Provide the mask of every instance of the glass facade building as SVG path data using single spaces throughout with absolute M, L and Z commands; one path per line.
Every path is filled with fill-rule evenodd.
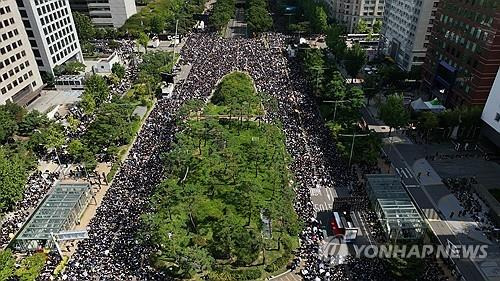
M 446 106 L 451 107 L 466 105 L 484 105 L 487 99 L 500 64 L 500 0 L 449 0 L 440 2 L 434 23 L 424 66 L 423 82 L 423 88 L 425 92 L 429 93 L 431 98 L 438 97 Z
M 415 240 L 422 238 L 424 227 L 423 220 L 402 184 L 399 176 L 388 174 L 366 174 L 367 182 L 366 188 L 369 198 L 389 239 L 398 241 L 403 240 Z

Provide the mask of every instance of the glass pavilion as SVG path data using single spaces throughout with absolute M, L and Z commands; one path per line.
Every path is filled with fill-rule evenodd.
M 14 247 L 20 250 L 28 250 L 35 249 L 40 246 L 49 247 L 53 246 L 54 238 L 53 236 L 70 229 L 77 223 L 92 197 L 91 186 L 87 183 L 58 183 L 51 191 L 39 206 L 15 238 L 14 243 Z
M 369 198 L 388 237 L 394 240 L 415 240 L 422 238 L 424 226 L 422 218 L 419 213 L 402 184 L 399 176 L 388 174 L 367 174 L 367 191 Z

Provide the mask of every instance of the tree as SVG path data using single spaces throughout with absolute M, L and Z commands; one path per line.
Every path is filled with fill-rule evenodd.
M 86 148 L 82 142 L 80 140 L 76 139 L 70 142 L 67 149 L 69 154 L 77 161 L 82 160 L 85 152 L 86 152 Z
M 12 153 L 0 146 L 0 183 L 2 187 L 0 190 L 0 213 L 2 213 L 10 208 L 17 201 L 21 199 L 27 177 L 28 167 L 26 160 L 23 160 L 18 153 Z
M 43 83 L 47 85 L 47 87 L 54 87 L 55 83 L 55 79 L 53 74 L 49 72 L 43 71 L 42 73 L 41 71 L 41 76 Z
M 83 14 L 78 12 L 74 12 L 72 13 L 78 37 L 81 41 L 86 42 L 90 40 L 94 39 L 96 32 L 92 22 L 89 16 Z
M 371 99 L 375 97 L 381 90 L 380 79 L 379 75 L 375 74 L 371 74 L 373 75 L 365 75 L 365 77 L 363 85 L 363 90 L 367 99 L 367 103 L 370 104 Z
M 18 128 L 18 133 L 23 136 L 29 136 L 33 134 L 34 130 L 45 126 L 49 124 L 49 120 L 46 115 L 39 112 L 35 110 L 34 110 L 26 114 L 22 121 L 19 123 Z
M 8 250 L 0 250 L 0 281 L 6 281 L 10 280 L 13 276 L 15 269 L 15 260 L 10 249 L 6 249 Z
M 165 19 L 161 17 L 158 15 L 154 15 L 151 19 L 149 25 L 150 25 L 150 29 L 154 34 L 158 34 L 162 33 L 165 27 Z
M 146 54 L 147 52 L 147 47 L 150 39 L 148 35 L 143 32 L 141 32 L 138 37 L 137 39 L 137 43 L 144 48 L 145 52 Z
M 45 253 L 36 253 L 22 260 L 21 265 L 16 271 L 15 274 L 19 279 L 21 281 L 34 281 L 37 279 L 45 264 L 47 257 Z
M 255 32 L 262 32 L 267 31 L 272 27 L 273 23 L 272 17 L 269 14 L 266 8 L 261 6 L 252 6 L 248 9 L 247 14 L 247 22 L 251 30 Z
M 346 92 L 345 81 L 340 72 L 338 71 L 334 71 L 330 80 L 327 84 L 325 90 L 323 91 L 325 99 L 338 101 L 340 100 L 344 100 L 346 96 Z
M 4 143 L 8 140 L 7 139 L 11 137 L 17 129 L 17 123 L 13 116 L 6 110 L 5 106 L 0 106 L 0 143 Z
M 348 50 L 345 56 L 344 61 L 344 65 L 347 72 L 351 77 L 353 79 L 355 79 L 357 75 L 366 62 L 366 55 L 365 51 L 361 48 L 359 44 L 355 44 L 353 47 Z
M 324 78 L 325 66 L 325 62 L 323 53 L 318 49 L 305 49 L 303 59 L 307 79 L 308 79 L 316 94 L 317 94 L 321 91 Z
M 299 33 L 305 33 L 308 29 L 309 28 L 308 24 L 304 22 L 299 22 L 301 23 L 294 24 L 292 23 L 288 25 L 288 29 L 290 32 Z
M 393 128 L 398 128 L 404 126 L 408 123 L 409 119 L 409 115 L 404 107 L 403 102 L 403 95 L 394 94 L 389 96 L 388 96 L 386 101 L 380 108 L 379 113 L 379 117 L 383 120 L 386 125 L 390 127 L 389 137 Z
M 381 78 L 381 82 L 383 86 L 387 86 L 391 87 L 400 88 L 402 84 L 408 76 L 408 74 L 397 66 L 398 65 L 385 65 L 379 69 L 379 74 Z
M 112 73 L 116 75 L 119 79 L 122 79 L 125 75 L 125 67 L 122 65 L 118 63 L 114 63 L 112 66 Z
M 314 33 L 323 33 L 327 30 L 328 26 L 327 19 L 327 15 L 323 7 L 319 6 L 316 6 L 314 12 L 314 17 L 312 21 L 312 26 L 314 30 Z
M 366 21 L 362 18 L 360 18 L 356 26 L 356 32 L 361 34 L 365 34 L 369 32 L 370 28 L 368 26 Z
M 44 146 L 48 149 L 53 148 L 57 150 L 58 149 L 65 143 L 65 135 L 64 135 L 62 127 L 58 124 L 53 123 L 48 127 L 42 130 L 42 135 L 44 140 Z
M 65 69 L 64 65 L 56 65 L 55 67 L 54 65 L 53 72 L 56 77 L 59 76 L 64 75 L 65 73 Z
M 434 113 L 430 112 L 422 112 L 419 118 L 419 126 L 425 133 L 425 138 L 428 142 L 429 134 L 429 132 L 434 129 L 439 125 L 439 121 L 438 118 Z
M 93 151 L 111 153 L 109 147 L 118 147 L 127 143 L 133 138 L 134 133 L 130 125 L 131 120 L 130 116 L 133 111 L 133 106 L 129 104 L 106 103 L 100 107 L 96 120 L 90 124 L 87 132 L 82 139 L 83 143 Z
M 67 62 L 64 64 L 64 74 L 75 75 L 85 71 L 85 66 L 86 65 L 76 60 L 72 60 Z
M 83 93 L 81 99 L 80 104 L 82 107 L 85 114 L 89 114 L 89 115 L 95 112 L 97 106 L 94 97 L 89 93 Z
M 101 76 L 94 74 L 88 78 L 85 82 L 85 88 L 82 99 L 87 95 L 92 98 L 96 107 L 98 107 L 108 98 L 109 94 L 109 88 L 107 84 L 105 79 Z M 91 107 L 91 102 L 86 99 L 85 103 Z
M 326 34 L 326 40 L 325 40 L 328 47 L 332 52 L 335 56 L 337 60 L 343 57 L 345 53 L 347 47 L 344 40 L 340 37 L 344 34 L 344 30 L 338 25 L 332 25 L 327 29 Z
M 375 34 L 379 34 L 381 30 L 383 24 L 382 20 L 378 19 L 377 19 L 373 25 L 373 31 Z
M 219 0 L 214 4 L 210 18 L 211 23 L 219 30 L 221 30 L 226 26 L 228 22 L 233 16 L 235 12 L 235 0 Z

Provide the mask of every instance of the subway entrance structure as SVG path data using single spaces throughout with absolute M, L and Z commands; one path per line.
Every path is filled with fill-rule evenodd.
M 33 213 L 14 239 L 11 246 L 17 250 L 22 251 L 34 250 L 42 248 L 56 248 L 60 252 L 58 241 L 82 239 L 88 238 L 87 231 L 70 231 L 79 221 L 81 216 L 88 205 L 94 197 L 91 187 L 89 183 L 57 183 Z

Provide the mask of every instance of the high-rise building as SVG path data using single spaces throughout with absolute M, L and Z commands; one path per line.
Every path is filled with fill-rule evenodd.
M 36 67 L 34 56 L 15 1 L 13 0 L 0 0 L 0 104 L 5 104 L 8 100 L 22 105 L 26 105 L 38 95 L 39 90 L 43 84 L 37 66 Z
M 432 97 L 436 97 L 449 106 L 474 105 L 484 105 L 489 94 L 500 63 L 500 0 L 447 0 L 440 2 L 435 21 L 424 66 L 423 90 L 428 92 Z
M 482 114 L 481 119 L 485 122 L 486 126 L 484 126 L 482 130 L 482 134 L 490 139 L 496 146 L 500 148 L 500 67 L 497 74 L 486 103 Z
M 379 49 L 386 55 L 391 56 L 400 67 L 409 72 L 413 66 L 419 66 L 423 64 L 426 56 L 427 47 L 439 1 L 440 0 L 414 0 L 410 1 L 390 0 L 386 0 Z
M 42 75 L 45 73 L 49 73 L 53 74 L 53 68 L 70 60 L 74 60 L 83 61 L 83 58 L 75 27 L 68 0 L 16 0 L 35 58 L 37 64 Z
M 374 25 L 376 20 L 382 20 L 384 11 L 384 4 L 385 0 L 324 0 L 328 8 L 330 16 L 340 23 L 346 26 L 348 33 L 355 33 L 358 22 L 362 19 L 366 21 L 368 28 Z
M 124 24 L 126 20 L 137 12 L 135 2 L 135 0 L 69 0 L 72 11 L 82 12 L 90 17 L 95 25 L 101 27 L 120 27 Z

